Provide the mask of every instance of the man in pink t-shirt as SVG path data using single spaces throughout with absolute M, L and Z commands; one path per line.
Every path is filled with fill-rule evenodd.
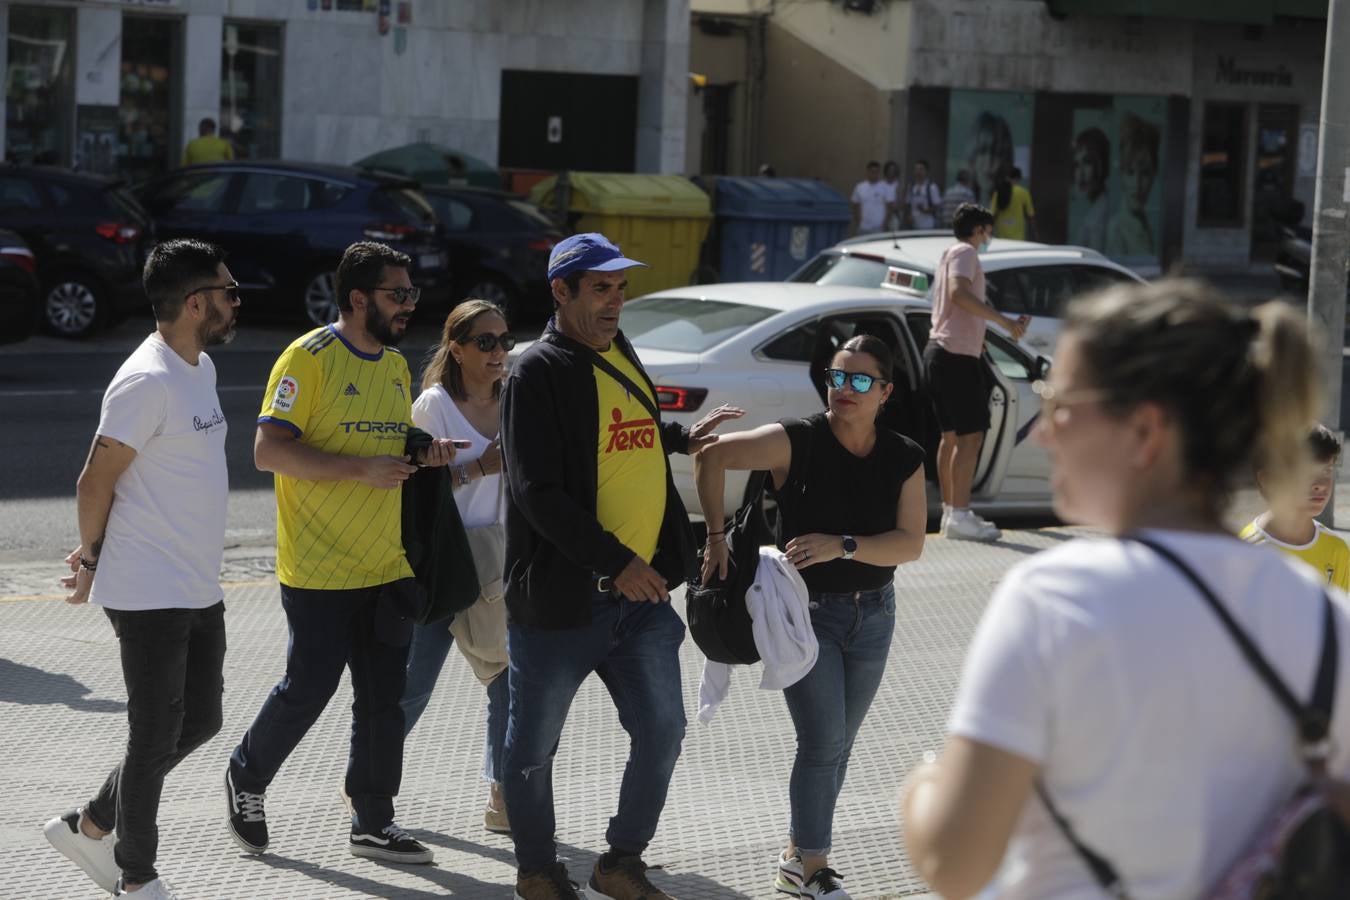
M 974 514 L 969 507 L 972 482 L 985 433 L 989 427 L 989 383 L 982 359 L 986 322 L 994 323 L 1019 340 L 1026 331 L 1026 320 L 1007 318 L 987 303 L 984 276 L 978 253 L 991 240 L 994 218 L 990 210 L 968 202 L 957 208 L 952 223 L 957 242 L 942 254 L 937 267 L 931 298 L 932 305 L 930 338 L 924 356 L 930 391 L 934 400 L 941 433 L 937 462 L 943 505 L 941 533 L 950 539 L 996 541 L 1002 534 L 993 524 Z

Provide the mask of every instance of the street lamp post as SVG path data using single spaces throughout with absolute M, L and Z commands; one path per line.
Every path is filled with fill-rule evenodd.
M 1350 0 L 1329 0 L 1321 103 L 1308 306 L 1309 323 L 1318 346 L 1322 373 L 1326 386 L 1326 423 L 1333 431 L 1340 432 L 1341 389 L 1346 311 L 1347 263 L 1350 255 L 1350 91 L 1345 86 L 1350 83 Z M 1334 492 L 1319 520 L 1330 528 L 1334 525 Z

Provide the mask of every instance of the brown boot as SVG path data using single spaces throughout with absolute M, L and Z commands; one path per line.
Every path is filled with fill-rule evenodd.
M 559 861 L 551 868 L 531 873 L 518 873 L 516 884 L 514 900 L 580 900 L 575 887 L 568 877 L 566 866 Z
M 588 892 L 592 898 L 612 900 L 674 900 L 669 895 L 652 885 L 646 875 L 648 865 L 637 856 L 623 856 L 608 870 L 602 865 L 603 857 L 597 862 L 588 886 Z

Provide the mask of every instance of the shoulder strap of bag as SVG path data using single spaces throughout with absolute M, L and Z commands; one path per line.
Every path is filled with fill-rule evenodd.
M 1055 824 L 1082 859 L 1106 894 L 1115 900 L 1129 900 L 1129 896 L 1117 872 L 1109 862 L 1081 842 L 1070 824 L 1053 803 L 1042 781 L 1038 778 L 1035 786 L 1037 793 Z
M 1156 542 L 1135 536 L 1135 541 L 1149 548 L 1173 565 L 1197 590 L 1211 607 L 1239 647 L 1244 657 L 1298 725 L 1300 738 L 1307 750 L 1316 749 L 1325 742 L 1328 734 L 1335 691 L 1335 682 L 1338 660 L 1338 643 L 1330 598 L 1323 591 L 1323 638 L 1321 656 L 1311 701 L 1306 705 L 1301 703 L 1281 679 L 1250 638 L 1199 576 L 1173 552 Z
M 649 397 L 646 389 L 641 388 L 629 377 L 598 353 L 593 350 L 591 352 L 594 364 L 625 388 L 644 408 L 652 417 L 654 421 L 660 422 L 660 415 Z

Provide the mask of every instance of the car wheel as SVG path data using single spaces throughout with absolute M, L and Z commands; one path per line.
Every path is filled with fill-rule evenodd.
M 320 271 L 312 276 L 307 282 L 304 290 L 303 301 L 304 311 L 309 320 L 316 325 L 326 325 L 335 322 L 338 317 L 338 311 L 336 291 L 336 273 L 332 271 Z
M 776 499 L 766 490 L 760 495 L 757 507 L 757 511 L 762 523 L 769 533 L 776 534 L 778 525 L 779 509 Z M 747 484 L 746 496 L 742 500 L 743 504 L 750 501 L 749 492 L 754 483 Z
M 62 275 L 53 280 L 48 286 L 43 300 L 43 319 L 46 326 L 51 332 L 63 337 L 80 338 L 91 334 L 107 319 L 106 304 L 100 288 L 86 276 L 72 275 Z
M 504 282 L 499 279 L 484 276 L 476 279 L 465 292 L 465 299 L 481 299 L 494 304 L 503 310 L 510 321 L 516 321 L 522 312 L 514 290 Z

